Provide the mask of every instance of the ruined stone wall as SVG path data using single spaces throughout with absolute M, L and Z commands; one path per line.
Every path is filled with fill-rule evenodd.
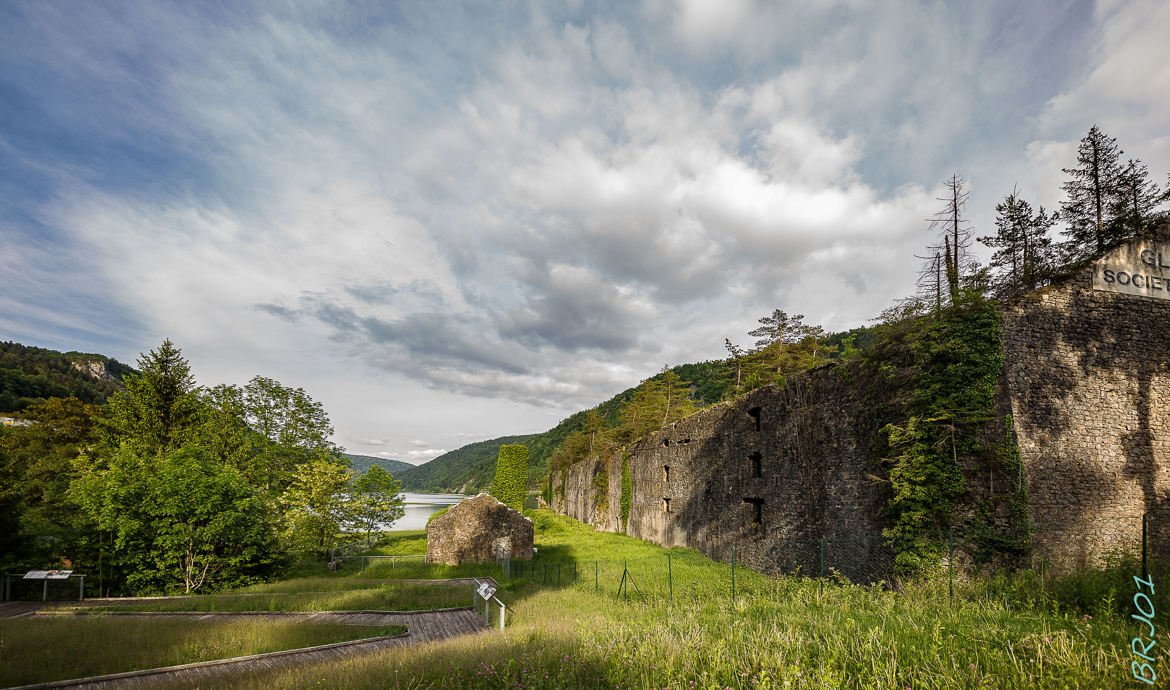
M 816 571 L 821 537 L 825 538 L 825 562 L 855 580 L 868 581 L 886 574 L 889 558 L 881 539 L 878 509 L 882 500 L 880 488 L 868 477 L 877 471 L 869 454 L 867 436 L 861 432 L 855 390 L 829 366 L 792 377 L 786 387 L 766 386 L 734 402 L 720 404 L 678 422 L 634 444 L 627 450 L 633 488 L 627 534 L 664 545 L 691 547 L 715 559 L 729 560 L 731 544 L 736 544 L 737 560 L 765 572 Z M 553 504 L 554 509 L 606 531 L 621 531 L 620 510 L 622 453 L 616 453 L 602 462 L 592 458 L 553 475 L 553 483 L 565 482 L 565 500 Z M 593 479 L 599 472 L 609 472 L 607 497 L 598 497 Z
M 465 499 L 431 520 L 427 527 L 427 563 L 455 565 L 462 563 L 486 563 L 495 561 L 497 550 L 504 550 L 516 559 L 531 559 L 533 550 L 534 526 L 531 520 L 520 512 L 505 505 L 489 494 L 481 493 L 474 497 Z
M 996 408 L 1001 415 L 1010 411 L 1025 473 L 1035 562 L 1064 570 L 1097 564 L 1111 552 L 1139 553 L 1142 513 L 1148 513 L 1151 549 L 1170 555 L 1170 404 L 1170 357 L 1162 340 L 1170 315 L 1170 245 L 1136 241 L 1115 251 L 1081 274 L 1002 306 L 1005 365 Z M 784 388 L 764 387 L 734 402 L 715 405 L 629 447 L 633 492 L 627 534 L 668 546 L 687 546 L 725 561 L 734 542 L 738 560 L 762 571 L 815 572 L 818 540 L 825 537 L 825 562 L 858 582 L 888 575 L 889 555 L 882 542 L 880 510 L 887 497 L 872 476 L 883 474 L 870 450 L 875 430 L 863 428 L 857 392 L 837 367 L 828 366 L 792 377 Z M 620 516 L 621 453 L 577 464 L 553 475 L 554 487 L 564 482 L 565 496 L 553 499 L 553 509 L 608 531 L 622 531 Z M 994 520 L 1006 520 L 1013 482 L 995 462 L 979 467 L 964 459 L 968 493 L 955 509 L 960 525 L 973 519 L 978 506 L 990 506 Z M 1130 275 L 1141 272 L 1143 289 L 1111 289 L 1124 269 Z M 1002 417 L 981 432 L 989 444 L 1004 441 Z M 597 497 L 592 478 L 602 471 L 609 474 L 608 497 Z M 974 543 L 956 544 L 969 556 Z
M 1119 269 L 1161 276 L 1161 267 L 1141 265 L 1143 248 L 1170 261 L 1170 247 L 1138 242 L 1116 251 L 1064 283 L 1030 294 L 1004 307 L 1005 378 L 1027 480 L 1036 561 L 1045 560 L 1063 570 L 1100 562 L 1109 552 L 1139 553 L 1142 512 L 1149 513 L 1152 549 L 1170 554 L 1170 405 L 1170 359 L 1162 338 L 1170 321 L 1169 282 L 1142 279 L 1151 286 L 1145 295 L 1109 290 L 1104 271 L 1111 267 L 1114 283 Z
M 729 560 L 731 544 L 737 545 L 736 559 L 764 572 L 816 571 L 820 538 L 825 538 L 825 561 L 855 580 L 871 580 L 885 572 L 888 558 L 881 543 L 878 510 L 882 500 L 880 488 L 867 477 L 875 472 L 866 435 L 862 433 L 855 391 L 831 365 L 791 378 L 784 388 L 769 386 L 681 421 L 637 443 L 631 449 L 630 465 L 633 487 L 628 534 L 659 543 L 692 547 L 714 559 Z
M 593 526 L 600 531 L 615 532 L 622 531 L 620 512 L 621 452 L 615 452 L 604 458 L 592 458 L 572 465 L 564 470 L 553 473 L 552 478 L 553 486 L 564 486 L 564 496 L 560 497 L 555 491 L 551 509 Z M 600 474 L 607 474 L 608 482 L 594 481 Z

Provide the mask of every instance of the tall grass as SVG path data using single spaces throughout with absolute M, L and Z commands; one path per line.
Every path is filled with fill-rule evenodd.
M 872 688 L 1119 688 L 1131 686 L 1129 641 L 1137 630 L 1126 622 L 1135 563 L 1118 561 L 1112 569 L 1056 579 L 1025 572 L 975 580 L 956 579 L 953 601 L 945 576 L 900 584 L 900 592 L 886 586 L 858 586 L 834 577 L 825 582 L 791 577 L 768 578 L 742 568 L 736 570 L 736 599 L 730 593 L 730 565 L 711 562 L 687 549 L 669 549 L 676 591 L 672 603 L 665 574 L 666 549 L 627 537 L 594 532 L 592 528 L 542 511 L 536 513 L 539 552 L 535 564 L 561 565 L 562 575 L 575 566 L 578 578 L 558 586 L 534 584 L 518 577 L 503 580 L 503 598 L 509 606 L 509 627 L 504 633 L 490 632 L 420 647 L 387 651 L 341 663 L 326 663 L 253 676 L 223 679 L 223 687 L 472 688 Z M 628 602 L 616 595 L 622 565 L 633 571 L 638 589 L 631 589 Z M 599 572 L 596 594 L 592 575 L 595 561 Z
M 248 655 L 399 633 L 404 629 L 400 626 L 358 626 L 322 623 L 310 624 L 263 620 L 204 621 L 173 619 L 129 620 L 112 617 L 72 618 L 37 617 L 0 620 L 0 687 L 46 682 Z

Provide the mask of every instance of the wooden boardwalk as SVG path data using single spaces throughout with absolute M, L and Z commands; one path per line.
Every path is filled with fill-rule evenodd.
M 435 641 L 489 629 L 481 613 L 470 607 L 423 611 L 250 612 L 100 612 L 104 616 L 147 617 L 178 617 L 205 620 L 257 617 L 308 622 L 325 622 L 366 626 L 401 625 L 407 628 L 406 634 L 375 638 L 212 661 L 25 686 L 20 686 L 25 690 L 47 688 L 109 689 L 114 688 L 151 688 L 163 683 L 193 687 L 214 681 L 221 676 L 252 670 L 268 671 L 365 654 L 389 648 Z M 98 612 L 75 611 L 53 612 L 50 606 L 39 602 L 2 602 L 0 606 L 0 618 L 40 615 L 91 615 Z M 390 582 L 415 582 L 458 585 L 472 583 L 476 578 L 456 578 L 447 580 L 396 580 Z M 102 603 L 127 602 L 128 599 L 104 599 Z M 496 585 L 491 578 L 478 578 Z

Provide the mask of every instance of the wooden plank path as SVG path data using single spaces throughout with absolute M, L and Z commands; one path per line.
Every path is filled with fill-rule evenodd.
M 423 611 L 251 612 L 103 612 L 99 614 L 135 617 L 180 617 L 204 620 L 227 619 L 247 616 L 311 622 L 328 622 L 355 625 L 402 625 L 408 627 L 405 634 L 360 640 L 212 661 L 25 686 L 13 690 L 60 688 L 97 689 L 155 687 L 158 683 L 177 684 L 193 687 L 214 681 L 218 677 L 243 671 L 271 671 L 323 661 L 335 660 L 401 646 L 430 642 L 489 629 L 481 614 L 471 607 Z M 0 617 L 36 615 L 44 605 L 39 602 L 6 602 L 0 610 Z M 460 578 L 442 581 L 420 581 L 440 584 L 470 584 L 475 578 Z M 71 611 L 63 615 L 94 615 L 99 612 Z M 12 608 L 13 616 L 4 616 L 10 604 L 21 604 Z M 40 615 L 62 615 L 48 609 Z

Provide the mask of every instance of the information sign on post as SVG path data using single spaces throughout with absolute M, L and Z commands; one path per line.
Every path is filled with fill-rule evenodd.
M 29 580 L 60 580 L 69 579 L 73 572 L 72 570 L 33 570 L 25 573 L 22 579 Z
M 491 599 L 494 595 L 496 589 L 486 582 L 481 582 L 478 591 L 479 596 L 486 601 Z

